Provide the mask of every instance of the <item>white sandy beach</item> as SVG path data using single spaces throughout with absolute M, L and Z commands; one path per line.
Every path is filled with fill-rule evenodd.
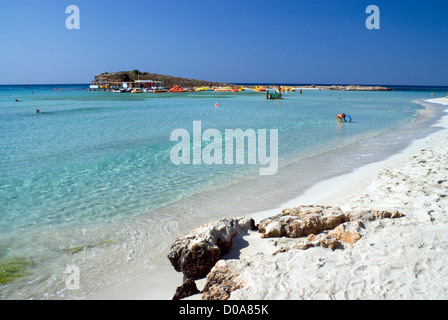
M 367 165 L 351 173 L 322 182 L 314 186 L 301 196 L 273 210 L 256 213 L 252 216 L 257 223 L 263 219 L 280 213 L 282 209 L 303 205 L 326 205 L 339 207 L 345 212 L 356 209 L 397 210 L 406 216 L 398 219 L 384 219 L 365 222 L 358 228 L 361 238 L 353 244 L 342 249 L 331 250 L 327 248 L 317 247 L 304 250 L 293 249 L 274 255 L 283 243 L 273 238 L 264 239 L 255 231 L 235 240 L 231 251 L 218 263 L 238 274 L 237 279 L 244 285 L 232 293 L 230 299 L 249 299 L 253 300 L 284 299 L 448 299 L 448 116 L 444 116 L 437 126 L 443 129 L 425 138 L 416 141 L 402 152 L 383 161 Z M 171 299 L 177 286 L 182 285 L 182 274 L 175 271 L 166 258 L 162 257 L 148 273 L 86 298 L 89 299 Z M 448 106 L 448 98 L 427 100 Z M 205 282 L 201 280 L 197 282 L 199 290 Z M 187 299 L 201 299 L 200 294 Z
M 350 174 L 325 181 L 315 186 L 302 196 L 286 204 L 284 208 L 307 204 L 339 206 L 343 210 L 364 209 L 398 210 L 406 216 L 399 219 L 387 219 L 366 223 L 359 231 L 363 237 L 348 249 L 334 251 L 319 247 L 306 250 L 293 250 L 275 255 L 271 254 L 278 249 L 273 239 L 261 239 L 260 235 L 255 233 L 246 237 L 250 244 L 243 248 L 239 260 L 228 260 L 225 264 L 239 275 L 238 279 L 245 283 L 242 288 L 233 292 L 230 299 L 439 299 L 446 299 L 448 295 L 448 164 L 448 116 L 437 125 L 445 129 L 415 142 L 403 152 L 384 161 L 366 166 Z M 448 99 L 442 98 L 429 101 L 448 105 Z M 265 218 L 265 213 L 257 218 Z

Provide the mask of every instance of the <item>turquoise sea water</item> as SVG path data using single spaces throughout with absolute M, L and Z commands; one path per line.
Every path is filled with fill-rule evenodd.
M 226 203 L 251 198 L 250 191 L 239 193 L 240 199 L 230 192 L 234 183 L 259 179 L 257 165 L 173 165 L 170 160 L 170 150 L 176 143 L 169 140 L 172 130 L 183 128 L 192 133 L 193 121 L 201 121 L 203 130 L 210 128 L 219 129 L 224 135 L 224 129 L 278 129 L 279 175 L 285 175 L 285 168 L 297 162 L 339 147 L 347 147 L 380 133 L 392 133 L 400 127 L 411 128 L 422 106 L 411 101 L 417 100 L 443 96 L 444 92 L 415 90 L 384 92 L 351 92 L 306 90 L 287 93 L 282 101 L 266 101 L 264 93 L 249 91 L 237 93 L 202 92 L 198 93 L 122 94 L 107 92 L 89 92 L 86 85 L 45 85 L 40 86 L 0 86 L 0 256 L 23 254 L 32 258 L 37 266 L 41 260 L 57 260 L 63 248 L 108 240 L 98 235 L 119 233 L 113 223 L 122 225 L 125 219 L 144 219 L 151 222 L 152 234 L 147 238 L 148 246 L 155 245 L 159 230 L 169 225 L 169 235 L 174 236 L 183 219 L 199 223 L 206 213 L 199 214 L 201 206 L 208 194 L 216 196 L 216 190 L 223 187 L 222 197 L 214 204 L 219 214 L 231 213 L 220 211 Z M 64 282 L 48 285 L 50 270 L 45 277 L 45 267 L 40 267 L 40 276 L 32 275 L 25 286 L 28 297 L 51 295 L 52 287 L 60 288 Z M 306 171 L 319 181 L 322 172 L 332 173 L 333 168 L 314 167 L 310 165 Z M 185 199 L 196 199 L 193 206 L 164 210 Z M 352 117 L 353 123 L 337 123 L 335 116 L 342 111 Z M 71 228 L 96 231 L 82 241 L 82 235 L 74 236 Z M 13 285 L 0 287 L 4 297 L 11 297 Z M 360 166 L 359 159 L 343 159 L 352 169 Z M 382 156 L 380 147 L 362 156 Z M 125 247 L 127 232 L 125 236 L 113 241 Z M 53 243 L 48 235 L 44 240 L 36 240 L 44 234 L 56 235 Z M 64 265 L 71 257 L 55 264 Z M 37 290 L 30 282 L 42 285 Z M 105 231 L 110 225 L 114 225 L 111 230 Z

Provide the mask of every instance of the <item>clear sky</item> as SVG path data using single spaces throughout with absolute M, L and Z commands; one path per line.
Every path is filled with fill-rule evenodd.
M 399 0 L 270 0 L 190 0 L 129 0 L 125 1 L 107 0 L 0 0 L 0 84 L 89 83 L 95 74 L 137 69 L 148 72 L 213 81 L 230 82 L 345 84 L 433 85 L 448 86 L 448 0 L 409 1 Z M 365 12 L 368 5 L 377 5 L 380 10 L 380 30 L 368 30 L 364 24 L 368 16 Z M 68 16 L 65 12 L 68 5 L 77 5 L 80 10 L 80 30 L 68 30 L 65 23 Z

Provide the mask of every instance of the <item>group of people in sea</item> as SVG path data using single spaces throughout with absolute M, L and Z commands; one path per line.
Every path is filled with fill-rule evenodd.
M 347 115 L 343 113 L 337 115 L 337 120 L 340 122 L 348 122 L 347 117 Z M 40 110 L 38 109 L 36 109 L 36 114 L 40 114 Z M 19 102 L 21 101 L 17 99 L 14 101 Z M 351 122 L 351 119 L 350 120 Z

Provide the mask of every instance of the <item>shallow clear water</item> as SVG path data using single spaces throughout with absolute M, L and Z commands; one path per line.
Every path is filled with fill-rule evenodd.
M 192 134 L 194 121 L 201 121 L 203 131 L 209 128 L 217 129 L 224 134 L 224 129 L 278 129 L 279 145 L 279 164 L 281 168 L 292 168 L 296 162 L 338 147 L 348 146 L 379 133 L 393 133 L 396 128 L 411 125 L 417 114 L 423 107 L 411 101 L 431 98 L 431 91 L 353 92 L 306 90 L 285 94 L 285 99 L 280 101 L 267 101 L 264 94 L 247 91 L 236 94 L 211 92 L 172 94 L 120 94 L 105 92 L 87 92 L 84 85 L 52 86 L 0 86 L 0 255 L 20 253 L 32 256 L 35 261 L 57 259 L 61 255 L 60 249 L 88 241 L 97 243 L 121 232 L 118 225 L 138 229 L 136 220 L 124 220 L 141 218 L 142 230 L 152 230 L 144 245 L 158 252 L 170 244 L 162 241 L 169 241 L 185 220 L 192 224 L 203 220 L 213 207 L 217 210 L 211 217 L 228 214 L 224 208 L 230 202 L 251 204 L 250 199 L 264 193 L 275 193 L 277 186 L 251 194 L 247 187 L 251 181 L 279 181 L 284 184 L 284 170 L 280 169 L 278 176 L 260 178 L 257 165 L 174 165 L 170 160 L 170 150 L 176 143 L 169 140 L 172 130 L 183 128 Z M 319 167 L 309 161 L 305 172 L 291 170 L 297 180 L 312 176 L 314 181 L 339 172 L 337 166 Z M 371 150 L 364 150 L 363 157 L 381 157 L 390 152 L 377 145 Z M 361 163 L 358 157 L 343 158 L 345 168 L 355 168 Z M 343 111 L 354 119 L 352 123 L 338 123 L 334 117 Z M 130 238 L 128 230 L 114 239 L 124 246 Z M 49 294 L 51 286 L 47 285 L 38 292 Z M 218 188 L 222 196 L 212 201 Z M 32 297 L 33 286 L 27 285 L 27 290 Z M 296 186 L 291 194 L 299 192 L 301 187 Z M 60 265 L 68 262 L 65 258 L 55 264 Z M 329 159 L 342 161 L 340 152 L 338 157 Z
M 263 94 L 246 92 L 241 94 L 191 93 L 180 95 L 132 95 L 64 89 L 57 91 L 30 87 L 0 91 L 1 102 L 0 177 L 2 211 L 0 217 L 0 231 L 41 225 L 90 221 L 139 214 L 160 207 L 219 182 L 222 175 L 236 175 L 251 168 L 242 166 L 207 165 L 175 166 L 170 161 L 170 150 L 177 143 L 169 141 L 173 129 L 183 128 L 192 133 L 193 120 L 202 120 L 202 129 L 215 128 L 224 133 L 224 129 L 279 129 L 280 166 L 296 156 L 306 155 L 322 146 L 343 143 L 365 133 L 385 129 L 410 120 L 421 107 L 400 99 L 405 93 L 364 93 L 308 91 L 301 95 L 297 93 L 289 94 L 284 101 L 266 101 Z M 344 112 L 354 117 L 351 124 L 336 123 L 335 114 Z M 41 114 L 36 114 L 34 109 L 40 109 Z M 13 102 L 16 97 L 22 102 Z

